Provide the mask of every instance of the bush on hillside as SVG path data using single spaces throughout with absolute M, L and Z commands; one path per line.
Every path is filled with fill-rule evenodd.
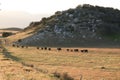
M 2 35 L 2 37 L 7 37 L 13 35 L 13 33 L 11 32 L 3 32 Z

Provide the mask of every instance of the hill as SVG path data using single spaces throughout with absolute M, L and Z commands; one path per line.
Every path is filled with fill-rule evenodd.
M 22 29 L 18 28 L 2 28 L 4 29 L 0 29 L 0 38 L 2 38 L 2 34 L 5 32 L 6 32 L 10 33 L 15 34 L 20 31 L 22 31 Z
M 120 11 L 117 9 L 115 9 L 107 7 L 94 6 L 87 4 L 83 4 L 85 5 L 80 5 L 78 6 L 74 9 L 69 9 L 65 11 L 58 11 L 53 15 L 47 18 L 43 17 L 41 21 L 37 22 L 31 22 L 29 26 L 22 31 L 24 32 L 28 32 L 26 31 L 32 30 L 32 35 L 28 37 L 23 38 L 21 42 L 16 42 L 16 43 L 21 45 L 38 46 L 62 46 L 67 47 L 65 46 L 77 47 L 112 47 L 112 46 L 116 47 L 120 46 Z
M 24 30 L 20 28 L 16 28 L 12 27 L 13 28 L 6 28 L 0 29 L 1 30 L 6 30 L 15 31 L 19 31 Z

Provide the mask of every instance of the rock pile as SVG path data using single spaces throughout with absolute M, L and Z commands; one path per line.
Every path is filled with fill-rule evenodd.
M 120 11 L 116 9 L 111 8 L 107 8 L 96 6 L 94 6 L 87 4 L 83 5 L 80 5 L 75 8 L 76 9 L 71 9 L 64 11 L 57 11 L 54 15 L 47 18 L 43 18 L 40 22 L 32 22 L 29 27 L 28 27 L 24 30 L 31 29 L 33 26 L 35 29 L 35 34 L 31 36 L 24 39 L 23 40 L 20 44 L 35 46 L 55 46 L 55 45 L 59 46 L 78 46 L 83 45 L 81 46 L 95 45 L 91 43 L 105 42 L 106 38 L 109 38 L 118 41 L 120 40 L 120 36 L 117 35 L 120 35 Z

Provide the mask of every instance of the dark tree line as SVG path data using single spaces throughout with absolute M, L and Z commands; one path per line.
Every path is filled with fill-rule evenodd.
M 7 37 L 13 35 L 13 33 L 11 32 L 3 32 L 2 35 L 2 37 Z

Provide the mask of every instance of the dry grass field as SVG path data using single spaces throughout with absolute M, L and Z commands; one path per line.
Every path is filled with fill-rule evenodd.
M 12 60 L 13 59 L 7 58 L 1 53 L 0 54 L 0 80 L 53 80 L 51 76 L 50 78 L 48 74 L 44 74 L 31 67 L 22 65 L 22 64 Z
M 66 48 L 62 49 L 62 51 L 57 51 L 56 48 L 52 48 L 52 50 L 51 51 L 45 50 L 37 49 L 34 47 L 22 48 L 18 48 L 14 47 L 6 46 L 6 50 L 3 54 L 7 56 L 6 57 L 13 59 L 15 63 L 13 64 L 8 63 L 6 67 L 4 64 L 5 63 L 2 63 L 4 66 L 1 67 L 1 64 L 0 66 L 2 69 L 5 68 L 5 76 L 7 75 L 9 79 L 5 79 L 8 80 L 20 80 L 24 77 L 25 79 L 22 80 L 60 80 L 53 77 L 53 73 L 59 73 L 61 74 L 66 73 L 73 78 L 75 79 L 73 80 L 120 80 L 120 49 L 108 48 L 87 48 L 89 52 L 88 53 L 74 52 L 70 52 L 66 51 Z M 27 67 L 32 69 L 33 70 L 29 72 L 27 71 L 24 72 L 24 67 Z M 12 65 L 13 72 L 10 71 L 11 65 Z M 83 48 L 79 48 L 79 50 L 85 49 Z M 15 74 L 19 75 L 17 76 L 19 77 L 15 77 Z M 60 79 L 63 80 L 68 80 L 66 79 Z M 2 74 L 0 73 L 0 75 L 4 75 Z M 73 49 L 72 47 L 71 49 Z

